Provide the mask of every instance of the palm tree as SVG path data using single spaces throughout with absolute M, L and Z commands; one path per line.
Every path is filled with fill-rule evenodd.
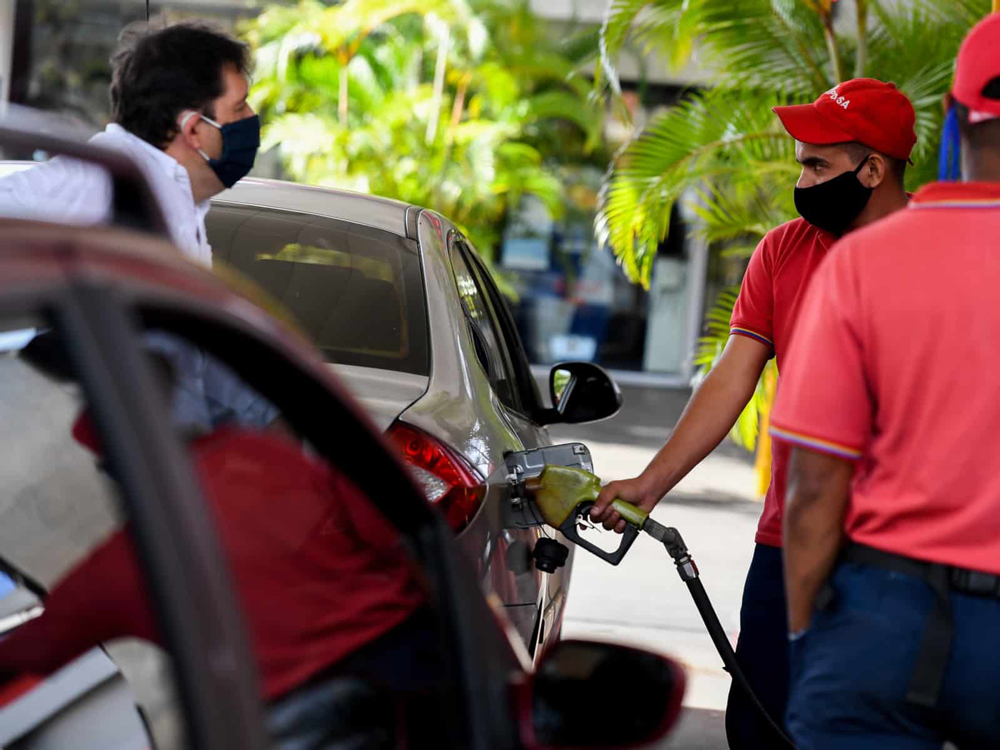
M 620 154 L 605 178 L 596 226 L 600 237 L 611 245 L 629 279 L 648 287 L 655 251 L 668 232 L 670 210 L 678 199 L 687 202 L 703 221 L 698 231 L 729 254 L 747 257 L 767 230 L 796 216 L 791 189 L 798 173 L 793 154 L 794 145 L 770 110 L 773 105 L 811 101 L 843 79 L 867 76 L 895 82 L 915 105 L 917 141 L 906 183 L 912 189 L 934 178 L 942 117 L 942 97 L 948 88 L 957 48 L 970 27 L 990 10 L 990 0 L 853 0 L 856 21 L 849 29 L 834 23 L 836 13 L 848 10 L 842 0 L 802 0 L 611 0 L 601 32 L 601 83 L 617 89 L 616 59 L 627 43 L 666 51 L 669 62 L 680 66 L 697 53 L 699 63 L 712 74 L 713 86 L 707 90 L 690 90 L 678 105 L 653 120 Z M 696 360 L 701 378 L 714 365 L 729 335 L 729 318 L 738 288 L 725 290 L 709 313 Z M 773 392 L 773 371 L 765 371 L 756 393 L 731 433 L 735 441 L 752 450 Z
M 277 146 L 285 169 L 294 179 L 315 184 L 355 189 L 434 208 L 458 223 L 488 259 L 499 239 L 505 215 L 528 193 L 540 198 L 556 218 L 563 215 L 566 199 L 554 162 L 600 156 L 603 113 L 591 93 L 590 80 L 578 74 L 584 62 L 597 57 L 597 34 L 562 45 L 552 42 L 530 10 L 527 0 L 351 0 L 332 6 L 313 0 L 304 0 L 294 7 L 273 5 L 241 29 L 256 51 L 256 79 L 251 99 L 262 115 L 264 148 Z

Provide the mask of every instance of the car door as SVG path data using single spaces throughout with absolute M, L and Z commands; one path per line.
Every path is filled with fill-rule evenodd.
M 533 654 L 541 653 L 539 647 L 553 632 L 557 635 L 568 589 L 574 549 L 557 530 L 524 513 L 524 507 L 517 496 L 518 482 L 525 476 L 536 474 L 547 464 L 572 466 L 592 471 L 593 466 L 588 449 L 582 444 L 552 446 L 548 431 L 532 418 L 542 410 L 537 388 L 511 314 L 488 270 L 464 239 L 454 241 L 453 263 L 458 255 L 457 276 L 460 268 L 468 269 L 470 279 L 463 283 L 475 285 L 479 315 L 474 327 L 480 330 L 484 342 L 490 346 L 496 363 L 491 365 L 496 371 L 499 410 L 521 443 L 523 450 L 507 453 L 503 465 L 486 481 L 502 506 L 505 519 L 503 533 L 504 548 L 511 565 L 525 565 L 523 556 L 528 555 L 529 575 L 513 570 L 521 581 L 522 609 L 512 618 L 525 636 Z M 570 548 L 566 564 L 551 573 L 542 573 L 531 556 L 539 539 L 553 538 Z M 527 606 L 527 596 L 531 597 L 532 606 Z
M 498 331 L 504 343 L 522 405 L 522 411 L 511 416 L 516 429 L 528 451 L 524 456 L 508 456 L 508 467 L 528 466 L 540 459 L 546 464 L 557 464 L 578 467 L 593 472 L 593 466 L 588 450 L 581 444 L 558 448 L 549 448 L 552 443 L 548 430 L 531 416 L 541 413 L 543 409 L 536 380 L 531 372 L 526 352 L 507 303 L 482 261 L 475 257 L 476 264 L 498 325 Z M 570 554 L 566 565 L 545 576 L 540 619 L 537 629 L 537 641 L 542 644 L 551 636 L 558 637 L 571 576 L 574 547 L 569 544 Z M 563 544 L 568 544 L 564 537 L 554 530 L 550 530 Z
M 462 236 L 454 234 L 450 246 L 455 281 L 478 363 L 488 381 L 493 396 L 487 404 L 481 403 L 471 407 L 478 410 L 490 409 L 495 413 L 489 417 L 502 423 L 508 442 L 500 446 L 493 444 L 487 446 L 495 466 L 503 466 L 503 455 L 511 444 L 520 449 L 524 446 L 518 426 L 523 421 L 521 401 L 512 367 L 481 277 L 477 272 L 473 253 Z M 530 650 L 533 646 L 541 593 L 544 589 L 544 575 L 533 564 L 531 554 L 542 530 L 536 525 L 514 524 L 509 517 L 509 504 L 506 484 L 488 480 L 486 505 L 491 514 L 488 545 L 490 550 L 490 561 L 484 587 L 498 596 L 506 608 L 509 616 Z

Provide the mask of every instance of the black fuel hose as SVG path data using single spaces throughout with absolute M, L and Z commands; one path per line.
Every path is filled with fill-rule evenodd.
M 733 680 L 737 682 L 766 721 L 784 747 L 795 749 L 794 744 L 772 717 L 757 697 L 737 662 L 735 653 L 703 586 L 699 577 L 685 581 L 700 615 L 717 650 Z
M 700 579 L 698 570 L 679 532 L 674 528 L 665 526 L 647 518 L 641 529 L 662 543 L 673 560 L 681 579 L 687 586 L 697 609 L 717 650 L 732 678 L 738 684 L 773 731 L 777 742 L 783 747 L 795 750 L 794 743 L 777 723 L 759 700 L 738 664 L 735 653 L 723 628 Z

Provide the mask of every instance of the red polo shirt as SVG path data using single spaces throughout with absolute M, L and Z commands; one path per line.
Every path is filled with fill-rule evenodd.
M 779 371 L 784 371 L 784 361 L 808 282 L 836 239 L 834 235 L 820 230 L 800 218 L 775 228 L 766 234 L 751 257 L 731 319 L 731 333 L 750 337 L 769 346 L 776 358 Z M 781 514 L 788 460 L 790 452 L 786 445 L 776 442 L 773 447 L 771 481 L 766 497 L 756 536 L 757 543 L 780 547 L 782 528 Z
M 997 426 L 1000 421 L 1000 345 L 996 344 L 1000 323 L 1000 183 L 935 183 L 922 189 L 905 210 L 843 238 L 818 271 L 801 314 L 772 417 L 772 434 L 783 442 L 859 461 L 844 524 L 846 535 L 854 541 L 906 556 L 1000 574 L 1000 472 L 997 467 Z

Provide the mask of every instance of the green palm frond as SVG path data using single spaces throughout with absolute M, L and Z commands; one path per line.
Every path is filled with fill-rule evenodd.
M 943 3 L 938 0 L 914 0 L 914 4 L 926 10 L 929 16 L 934 22 L 936 30 L 946 30 L 957 26 L 967 31 L 991 11 L 992 7 L 991 0 L 949 0 Z
M 297 26 L 317 19 L 326 7 L 318 0 L 301 0 L 295 5 L 276 4 L 268 6 L 253 18 L 242 22 L 238 26 L 239 34 L 255 48 L 259 48 L 271 42 L 279 41 Z
M 799 0 L 658 0 L 612 0 L 602 28 L 601 47 L 602 66 L 610 80 L 616 80 L 615 62 L 630 41 L 646 49 L 655 48 L 664 52 L 675 69 L 688 62 L 697 44 L 700 62 L 726 87 L 766 87 L 794 97 L 828 89 L 835 83 L 832 66 L 825 42 L 823 25 L 817 13 Z
M 787 174 L 782 173 L 778 179 L 762 179 L 748 185 L 718 183 L 710 187 L 706 186 L 693 188 L 698 200 L 689 201 L 687 205 L 701 220 L 701 224 L 695 232 L 708 243 L 751 238 L 756 241 L 763 237 L 768 231 L 785 220 L 789 212 L 788 206 L 792 201 L 792 192 L 788 189 Z
M 720 72 L 728 87 L 765 87 L 792 96 L 810 96 L 829 88 L 836 82 L 824 41 L 823 27 L 818 15 L 799 0 L 737 0 L 727 3 L 700 0 L 702 17 L 699 26 L 708 62 Z
M 618 73 L 616 67 L 618 57 L 625 45 L 638 15 L 648 4 L 650 0 L 611 0 L 601 28 L 599 40 L 600 63 L 606 78 L 616 91 L 620 91 Z
M 770 113 L 770 108 L 781 101 L 772 93 L 716 89 L 687 99 L 654 120 L 636 141 L 630 144 L 617 161 L 612 177 L 603 186 L 595 227 L 600 240 L 611 245 L 629 278 L 647 286 L 653 257 L 669 228 L 669 216 L 672 205 L 685 191 L 700 184 L 754 173 L 753 169 L 769 162 L 778 162 L 772 169 L 782 169 L 789 152 L 790 140 Z

